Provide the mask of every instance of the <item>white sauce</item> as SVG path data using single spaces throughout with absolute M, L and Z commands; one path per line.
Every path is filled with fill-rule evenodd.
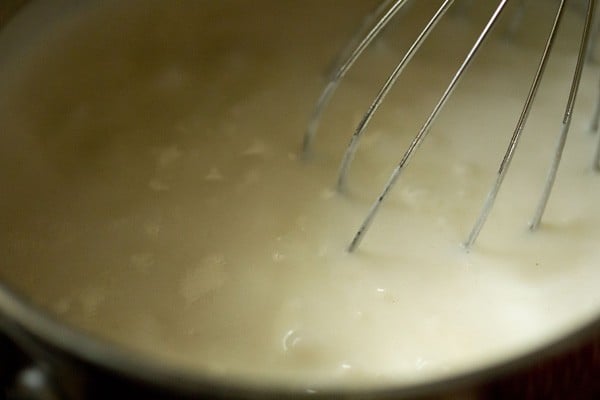
M 597 86 L 597 65 L 587 66 L 570 139 L 541 231 L 531 235 L 525 228 L 537 201 L 559 130 L 583 18 L 570 10 L 523 139 L 496 206 L 472 253 L 460 247 L 477 215 L 511 135 L 543 45 L 540 39 L 551 23 L 550 4 L 530 5 L 523 29 L 512 41 L 501 38 L 508 21 L 498 28 L 387 201 L 359 251 L 350 255 L 344 251 L 368 208 L 483 24 L 478 18 L 494 6 L 477 5 L 472 17 L 453 15 L 441 24 L 376 116 L 360 148 L 350 174 L 350 193 L 341 196 L 332 190 L 338 163 L 351 132 L 385 77 L 414 36 L 417 24 L 430 14 L 414 9 L 367 52 L 341 87 L 325 117 L 310 162 L 302 162 L 297 155 L 306 121 L 323 83 L 323 70 L 372 4 L 312 1 L 162 2 L 155 0 L 87 6 L 33 30 L 34 10 L 30 10 L 30 35 L 17 35 L 19 25 L 27 26 L 27 14 L 0 37 L 1 58 L 0 141 L 0 203 L 2 276 L 63 319 L 98 336 L 173 364 L 233 378 L 304 385 L 371 385 L 429 380 L 499 361 L 552 340 L 598 315 L 600 308 L 600 212 L 600 177 L 590 169 L 597 137 L 587 132 Z M 23 43 L 7 50 L 19 36 Z

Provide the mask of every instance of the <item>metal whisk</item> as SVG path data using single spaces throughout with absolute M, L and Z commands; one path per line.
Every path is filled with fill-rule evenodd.
M 335 70 L 318 100 L 304 137 L 303 150 L 305 155 L 311 151 L 321 117 L 326 107 L 343 78 L 357 59 L 399 11 L 409 4 L 410 0 L 384 0 L 371 14 L 366 17 L 360 30 L 338 59 Z M 499 0 L 497 6 L 426 120 L 394 169 L 383 189 L 374 202 L 347 249 L 351 252 L 356 249 L 367 232 L 379 209 L 410 160 L 428 134 L 432 125 L 445 105 L 508 4 L 510 0 Z M 520 139 L 539 87 L 565 11 L 566 0 L 560 0 L 540 59 L 521 113 L 497 173 L 495 181 L 485 200 L 481 211 L 464 244 L 466 250 L 473 246 L 491 211 Z M 594 23 L 596 0 L 588 0 L 584 26 L 582 30 L 577 59 L 557 146 L 542 193 L 529 226 L 531 230 L 536 230 L 540 223 L 553 187 L 569 130 L 586 55 L 593 45 L 590 40 L 591 31 L 595 30 Z M 444 0 L 404 55 L 378 93 L 356 128 L 341 162 L 337 183 L 338 192 L 343 190 L 352 161 L 360 140 L 373 116 L 407 65 L 439 22 L 453 5 L 454 0 Z M 592 129 L 597 129 L 600 116 L 600 100 L 592 124 Z M 526 0 L 519 0 L 520 4 L 514 20 L 517 24 Z M 600 142 L 593 166 L 600 171 Z

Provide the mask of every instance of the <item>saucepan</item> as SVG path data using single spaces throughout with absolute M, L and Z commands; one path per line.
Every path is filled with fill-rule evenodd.
M 518 356 L 468 372 L 463 372 L 435 381 L 411 384 L 390 384 L 380 387 L 356 388 L 332 387 L 317 391 L 267 384 L 251 384 L 233 379 L 218 379 L 198 371 L 177 368 L 172 365 L 111 343 L 63 321 L 54 313 L 49 312 L 32 301 L 26 293 L 2 280 L 0 275 L 0 385 L 5 399 L 102 399 L 119 397 L 154 399 L 179 398 L 289 398 L 302 397 L 364 399 L 425 399 L 430 398 L 453 399 L 507 399 L 518 398 L 537 399 L 600 398 L 600 314 L 590 322 L 558 340 L 530 350 Z M 0 32 L 21 10 L 30 5 L 28 0 L 3 0 L 0 4 Z M 0 269 L 14 268 L 2 259 Z M 13 190 L 1 181 L 2 192 Z

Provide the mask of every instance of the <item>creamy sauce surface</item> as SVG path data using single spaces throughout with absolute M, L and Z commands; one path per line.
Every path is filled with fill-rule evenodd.
M 331 1 L 222 1 L 100 1 L 57 7 L 57 17 L 35 25 L 36 8 L 29 9 L 0 36 L 0 122 L 0 183 L 4 189 L 0 201 L 2 278 L 69 323 L 102 338 L 174 365 L 228 378 L 309 386 L 402 384 L 434 379 L 506 359 L 563 335 L 600 313 L 600 179 L 590 166 L 597 139 L 588 129 L 596 95 L 598 66 L 586 65 L 570 139 L 541 230 L 532 234 L 526 229 L 540 193 L 560 128 L 584 17 L 575 8 L 569 11 L 523 139 L 492 214 L 475 247 L 468 253 L 461 247 L 484 201 L 515 125 L 552 20 L 549 2 L 528 2 L 523 26 L 507 39 L 508 19 L 503 19 L 386 202 L 359 250 L 349 255 L 345 249 L 376 195 L 425 119 L 483 25 L 491 5 L 450 13 L 409 67 L 369 127 L 350 172 L 348 193 L 339 194 L 333 189 L 339 161 L 355 126 L 380 86 L 438 3 L 418 2 L 367 51 L 343 83 L 324 116 L 311 159 L 303 160 L 299 153 L 306 122 L 326 76 L 327 67 L 374 3 Z

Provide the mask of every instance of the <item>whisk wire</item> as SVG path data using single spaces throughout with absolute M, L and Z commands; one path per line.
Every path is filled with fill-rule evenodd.
M 588 5 L 585 24 L 583 28 L 575 70 L 565 111 L 562 123 L 562 127 L 555 153 L 551 164 L 541 197 L 530 225 L 530 230 L 536 230 L 539 226 L 549 199 L 555 181 L 567 138 L 571 122 L 578 91 L 580 84 L 586 54 L 589 49 L 590 33 L 593 28 L 593 23 L 595 12 L 596 0 L 588 0 Z
M 598 133 L 600 122 L 600 84 L 599 84 L 597 97 L 596 102 L 595 110 L 593 116 L 590 127 L 590 130 L 595 133 Z M 600 134 L 599 136 L 596 148 L 592 165 L 593 169 L 597 172 L 600 172 Z
M 352 34 L 351 38 L 345 46 L 342 51 L 338 53 L 336 57 L 328 69 L 327 77 L 334 77 L 345 62 L 372 28 L 380 17 L 388 10 L 392 3 L 398 0 L 384 0 L 379 3 L 375 9 L 369 12 L 367 16 L 363 18 L 359 28 Z
M 391 6 L 387 12 L 383 15 L 349 55 L 329 81 L 319 98 L 311 116 L 303 141 L 303 155 L 305 156 L 310 153 L 322 114 L 344 76 L 363 52 L 401 8 L 407 4 L 409 0 L 396 0 Z M 373 13 L 376 14 L 381 12 L 382 7 L 378 7 Z M 367 17 L 369 21 L 372 17 Z
M 496 23 L 499 17 L 506 6 L 508 0 L 501 0 L 471 49 L 453 77 L 450 83 L 419 132 L 415 137 L 392 173 L 388 181 L 380 194 L 372 205 L 366 217 L 353 238 L 349 246 L 348 251 L 353 252 L 359 245 L 375 217 L 380 206 L 387 196 L 405 167 L 430 130 L 431 126 L 453 92 L 466 70 L 470 65 L 481 46 Z
M 375 218 L 380 207 L 417 150 L 425 139 L 434 123 L 506 7 L 509 0 L 499 0 L 495 9 L 435 106 L 393 170 L 379 195 L 373 203 L 348 247 L 348 252 L 353 252 L 360 244 Z M 506 150 L 501 161 L 493 184 L 487 195 L 481 210 L 463 246 L 468 250 L 474 245 L 493 208 L 496 199 L 520 141 L 548 63 L 566 7 L 566 0 L 560 0 L 555 12 L 552 26 L 547 36 L 544 48 L 522 109 Z M 305 155 L 310 152 L 321 116 L 342 79 L 358 58 L 395 15 L 410 0 L 384 0 L 364 21 L 359 32 L 337 59 L 337 68 L 318 100 L 304 136 L 303 149 Z M 539 227 L 555 182 L 570 128 L 585 61 L 590 59 L 595 43 L 592 37 L 598 32 L 599 18 L 596 14 L 596 0 L 588 0 L 585 21 L 581 34 L 577 59 L 559 135 L 541 195 L 529 226 L 532 231 Z M 430 34 L 453 4 L 455 0 L 444 0 L 437 11 L 428 22 L 384 83 L 352 135 L 341 162 L 337 182 L 337 191 L 342 191 L 345 187 L 349 170 L 360 141 L 374 115 L 408 64 Z M 526 0 L 520 0 L 507 32 L 510 36 L 515 33 L 523 17 Z M 600 87 L 599 96 L 590 129 L 598 132 L 600 120 Z M 593 161 L 593 168 L 600 173 L 600 142 L 599 138 Z
M 592 119 L 590 125 L 590 131 L 594 133 L 598 132 L 599 127 L 600 123 L 600 80 L 599 82 L 598 91 L 595 108 Z
M 406 66 L 412 59 L 415 54 L 432 31 L 454 2 L 454 0 L 445 0 L 443 3 L 412 44 L 405 55 L 384 84 L 360 122 L 352 136 L 344 155 L 340 166 L 337 183 L 337 187 L 338 191 L 342 191 L 345 187 L 348 172 L 357 149 L 359 141 L 373 116 L 403 71 Z
M 468 249 L 474 244 L 492 209 L 501 186 L 512 161 L 515 151 L 520 139 L 534 101 L 556 37 L 556 33 L 562 19 L 566 0 L 561 0 L 550 32 L 547 39 L 539 64 L 530 88 L 523 108 L 505 154 L 502 160 L 494 183 L 486 198 L 482 209 L 467 239 L 463 246 Z

